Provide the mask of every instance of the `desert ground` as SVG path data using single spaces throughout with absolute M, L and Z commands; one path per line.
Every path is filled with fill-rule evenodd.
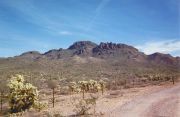
M 174 85 L 170 83 L 164 83 L 166 84 L 155 85 L 151 85 L 143 87 L 139 87 L 117 90 L 113 90 L 107 91 L 102 95 L 100 92 L 92 95 L 94 95 L 98 97 L 95 107 L 94 105 L 89 111 L 89 115 L 85 115 L 88 117 L 179 117 L 180 115 L 180 83 L 177 83 Z M 74 110 L 76 101 L 82 99 L 82 95 L 80 94 L 63 95 L 58 93 L 58 89 L 56 92 L 55 99 L 56 97 L 55 106 L 56 107 L 52 107 L 51 99 L 52 95 L 49 94 L 51 94 L 51 90 L 41 90 L 41 101 L 46 102 L 48 102 L 48 107 L 42 111 L 38 112 L 34 110 L 30 110 L 22 114 L 21 116 L 26 117 L 62 117 L 60 116 L 67 117 L 75 117 L 77 116 L 75 111 Z M 85 94 L 85 98 L 89 97 L 90 93 L 86 93 L 88 94 Z
M 147 87 L 147 93 L 141 94 L 136 97 L 131 99 L 131 100 L 124 104 L 118 106 L 114 109 L 112 111 L 110 114 L 107 115 L 110 117 L 179 117 L 180 115 L 180 85 L 178 84 L 174 86 L 161 86 L 154 89 L 156 87 Z M 146 87 L 145 90 L 142 90 L 143 93 L 146 89 Z

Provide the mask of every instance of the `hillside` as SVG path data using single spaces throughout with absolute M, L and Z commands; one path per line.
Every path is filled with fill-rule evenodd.
M 36 51 L 32 51 L 24 53 L 18 56 L 6 58 L 0 58 L 0 73 L 2 78 L 6 78 L 10 75 L 17 73 L 21 73 L 23 74 L 30 75 L 34 78 L 40 78 L 43 74 L 43 77 L 61 79 L 65 79 L 64 83 L 65 82 L 73 80 L 84 79 L 88 78 L 95 79 L 103 78 L 110 79 L 123 79 L 142 78 L 146 76 L 150 77 L 151 75 L 154 76 L 158 74 L 163 77 L 171 75 L 175 77 L 179 75 L 179 71 L 180 61 L 179 57 L 174 57 L 168 54 L 156 53 L 149 55 L 144 54 L 137 49 L 131 46 L 125 44 L 107 43 L 100 43 L 99 45 L 89 41 L 80 41 L 74 43 L 66 49 L 54 49 L 44 53 L 40 53 Z

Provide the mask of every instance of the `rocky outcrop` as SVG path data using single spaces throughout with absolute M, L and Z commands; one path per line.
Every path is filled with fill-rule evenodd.
M 116 57 L 120 56 L 118 57 L 133 58 L 134 56 L 138 56 L 136 55 L 141 54 L 137 49 L 131 46 L 129 46 L 124 44 L 108 43 L 100 43 L 100 45 L 99 45 L 94 48 L 93 49 L 93 54 L 94 56 L 109 57 L 109 56 L 112 57 Z
M 98 45 L 90 41 L 79 41 L 77 42 L 76 42 L 67 49 L 71 50 L 75 50 L 74 51 L 73 55 L 88 56 L 91 56 L 92 54 L 92 49 L 96 47 Z
M 78 49 L 78 50 L 82 48 L 93 48 L 97 46 L 98 45 L 90 41 L 80 41 L 76 42 L 67 49 Z
M 50 50 L 49 51 L 44 53 L 43 55 L 48 58 L 51 59 L 60 59 L 61 57 L 61 51 L 63 51 L 63 49 L 61 47 L 60 49 L 56 49 Z
M 126 48 L 131 49 L 135 51 L 139 51 L 137 49 L 131 46 L 129 46 L 125 44 L 118 44 L 110 42 L 111 43 L 105 43 L 101 42 L 99 46 L 96 47 L 96 49 L 100 49 L 104 50 L 102 49 L 106 50 L 110 50 L 123 49 L 128 49 Z

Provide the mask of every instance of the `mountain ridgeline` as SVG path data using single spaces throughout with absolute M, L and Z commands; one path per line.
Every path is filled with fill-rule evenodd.
M 180 57 L 174 57 L 169 54 L 156 53 L 149 55 L 147 55 L 132 46 L 124 44 L 108 43 L 103 43 L 98 44 L 88 41 L 80 41 L 73 44 L 66 49 L 56 49 L 50 50 L 44 53 L 42 53 L 35 51 L 26 52 L 18 56 L 0 59 L 0 73 L 7 76 L 9 74 L 19 73 L 19 72 L 24 74 L 28 73 L 41 74 L 46 74 L 47 76 L 73 79 L 84 78 L 94 78 L 96 79 L 100 77 L 113 78 L 114 76 L 125 77 L 129 77 L 129 75 L 138 77 L 139 75 L 154 74 L 162 74 L 167 75 L 171 74 L 175 75 L 179 75 Z
M 50 50 L 49 51 L 42 54 L 37 51 L 32 51 L 24 53 L 19 56 L 14 57 L 17 58 L 25 58 L 28 60 L 34 60 L 34 61 L 42 59 L 47 59 L 52 60 L 52 59 L 56 60 L 61 59 L 66 59 L 71 58 L 75 56 L 80 56 L 78 57 L 86 58 L 90 57 L 102 59 L 106 60 L 107 59 L 119 59 L 121 60 L 122 58 L 128 60 L 126 61 L 143 62 L 154 63 L 161 64 L 174 65 L 178 65 L 180 60 L 180 57 L 174 57 L 169 54 L 155 53 L 150 55 L 146 55 L 137 49 L 132 46 L 131 46 L 124 44 L 108 43 L 104 43 L 102 42 L 98 45 L 95 43 L 88 41 L 78 41 L 80 42 L 76 42 L 67 49 L 61 49 L 63 48 Z

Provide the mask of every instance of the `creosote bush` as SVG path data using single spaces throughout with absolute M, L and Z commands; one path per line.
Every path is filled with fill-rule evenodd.
M 95 110 L 96 102 L 98 98 L 98 97 L 91 95 L 90 96 L 90 97 L 85 99 L 81 99 L 78 101 L 79 102 L 75 104 L 73 103 L 75 106 L 74 113 L 75 111 L 77 115 L 85 115 L 90 114 L 89 111 L 90 110 L 94 107 L 93 111 L 94 109 L 94 113 L 95 115 Z
M 11 78 L 8 84 L 6 85 L 10 88 L 9 89 L 10 92 L 8 96 L 9 100 L 9 104 L 11 112 L 14 113 L 24 111 L 27 109 L 28 109 L 34 106 L 38 101 L 38 91 L 36 87 L 29 83 L 25 83 L 24 81 L 24 77 L 21 75 L 17 74 L 17 75 L 11 77 Z
M 80 81 L 76 83 L 77 82 L 72 82 L 70 86 L 69 87 L 70 91 L 74 92 L 81 93 L 83 94 L 81 99 L 80 100 L 79 98 L 77 103 L 74 102 L 76 102 L 75 100 L 71 103 L 76 106 L 75 107 L 74 111 L 75 111 L 77 115 L 85 115 L 89 114 L 89 110 L 91 110 L 94 106 L 94 114 L 96 113 L 95 110 L 96 102 L 98 98 L 97 96 L 91 94 L 94 93 L 95 93 L 99 91 L 100 89 L 103 95 L 105 87 L 105 82 L 102 80 L 98 81 L 92 80 L 88 80 L 90 81 Z M 90 96 L 85 98 L 85 93 L 90 93 Z

